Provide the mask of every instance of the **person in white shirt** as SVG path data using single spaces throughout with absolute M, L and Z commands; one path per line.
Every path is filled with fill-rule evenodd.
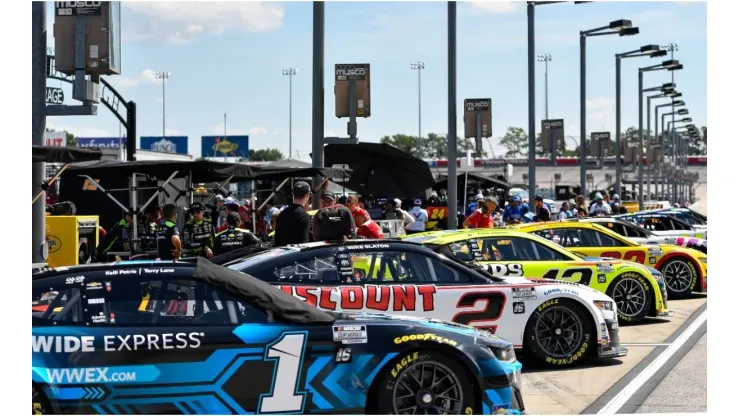
M 426 228 L 426 224 L 429 219 L 427 211 L 421 207 L 422 202 L 419 198 L 414 201 L 414 207 L 408 212 L 415 218 L 415 222 L 407 227 L 408 234 L 411 234 L 420 232 L 424 232 Z
M 396 198 L 395 197 L 394 201 L 397 210 L 401 212 L 403 216 L 404 228 L 408 229 L 407 228 L 416 221 L 414 217 L 405 210 L 402 209 L 402 202 L 400 199 Z
M 600 193 L 596 193 L 596 199 L 595 203 L 591 206 L 590 213 L 591 216 L 606 216 L 611 215 L 612 212 L 609 204 L 605 203 L 603 197 Z

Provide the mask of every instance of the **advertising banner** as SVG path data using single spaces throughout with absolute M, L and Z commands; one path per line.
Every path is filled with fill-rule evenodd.
M 335 64 L 335 83 L 334 87 L 335 103 L 335 115 L 339 118 L 345 118 L 350 117 L 349 90 L 350 81 L 355 81 L 355 90 L 357 102 L 355 116 L 363 118 L 370 117 L 370 63 L 364 63 L 362 64 Z
M 564 123 L 564 119 L 545 119 L 541 121 L 541 137 L 542 149 L 551 153 L 555 144 L 561 152 L 565 149 Z
M 118 148 L 125 147 L 126 143 L 126 137 L 98 137 L 96 138 L 77 138 L 77 146 L 80 147 L 103 148 Z
M 249 149 L 249 136 L 243 135 L 245 136 L 202 136 L 201 141 L 201 157 L 242 157 L 247 158 Z
M 140 139 L 140 149 L 145 150 L 149 150 L 159 152 L 184 154 L 188 154 L 188 136 L 142 136 Z
M 44 135 L 45 141 L 45 145 L 47 146 L 62 147 L 66 146 L 66 131 L 45 131 Z

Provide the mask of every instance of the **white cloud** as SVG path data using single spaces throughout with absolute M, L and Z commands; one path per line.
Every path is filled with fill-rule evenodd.
M 182 45 L 195 41 L 199 35 L 219 35 L 231 29 L 258 32 L 274 30 L 279 28 L 283 25 L 284 9 L 276 3 L 260 2 L 125 2 L 123 6 L 137 16 L 130 19 L 131 25 L 123 25 L 133 34 L 125 36 L 127 41 L 142 41 L 155 39 L 173 45 Z
M 615 125 L 615 102 L 613 98 L 602 97 L 586 100 L 588 123 L 588 131 L 611 131 Z
M 52 123 L 48 123 L 46 127 L 58 131 L 65 131 L 72 134 L 77 137 L 114 137 L 118 134 L 113 134 L 109 131 L 97 128 L 91 127 L 73 127 L 61 125 L 57 125 Z
M 138 76 L 134 78 L 120 77 L 115 77 L 113 82 L 116 86 L 124 88 L 136 86 L 142 84 L 157 84 L 161 82 L 160 80 L 156 78 L 156 71 L 149 69 L 144 69 Z
M 524 2 L 500 1 L 486 1 L 484 2 L 467 2 L 470 6 L 473 9 L 480 12 L 491 15 L 511 13 L 518 10 L 523 3 Z

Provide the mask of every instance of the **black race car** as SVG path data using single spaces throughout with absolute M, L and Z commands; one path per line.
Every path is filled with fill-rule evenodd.
M 518 414 L 524 409 L 519 386 L 521 369 L 512 344 L 481 330 L 437 320 L 407 318 L 367 313 L 338 313 L 323 311 L 253 277 L 214 264 L 202 258 L 191 261 L 134 261 L 33 271 L 33 302 L 51 298 L 43 312 L 34 308 L 32 338 L 33 413 L 38 414 L 252 414 L 257 413 L 482 414 Z

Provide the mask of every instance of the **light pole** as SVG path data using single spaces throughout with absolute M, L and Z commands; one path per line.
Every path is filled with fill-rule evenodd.
M 658 64 L 638 69 L 638 107 L 639 115 L 638 119 L 639 129 L 639 143 L 638 186 L 638 199 L 639 209 L 643 211 L 644 201 L 644 146 L 643 123 L 643 96 L 645 91 L 643 87 L 643 83 L 644 73 L 661 70 L 666 70 L 673 71 L 682 69 L 683 67 L 677 60 L 668 60 Z
M 622 178 L 622 163 L 621 159 L 622 155 L 621 144 L 621 60 L 625 58 L 645 57 L 643 56 L 654 57 L 664 56 L 668 53 L 660 49 L 659 45 L 646 45 L 638 49 L 615 55 L 616 89 L 616 112 L 615 116 L 616 120 L 615 145 L 615 162 L 616 174 L 615 193 L 622 194 L 621 188 Z
M 282 74 L 285 76 L 288 76 L 289 80 L 289 152 L 288 159 L 292 159 L 292 82 L 293 76 L 297 75 L 297 69 L 293 68 L 287 68 L 282 70 Z
M 663 114 L 661 118 L 661 123 L 664 134 L 667 133 L 666 137 L 667 137 L 670 144 L 670 153 L 669 158 L 671 165 L 677 168 L 676 163 L 676 140 L 674 132 L 670 130 L 666 130 L 665 116 L 670 116 L 675 119 L 675 115 L 679 115 L 684 116 L 689 114 L 688 110 L 683 108 L 669 113 Z M 668 194 L 672 196 L 671 200 L 675 203 L 676 195 L 675 189 L 676 183 L 675 178 L 671 174 L 668 177 Z M 676 107 L 681 107 L 686 104 L 682 101 L 675 101 L 671 103 L 676 110 Z
M 527 1 L 527 10 L 528 66 L 528 137 L 529 141 L 528 152 L 528 185 L 530 196 L 534 194 L 536 187 L 536 115 L 535 66 L 536 62 L 535 39 L 535 6 L 562 3 L 564 1 Z M 591 3 L 591 1 L 574 1 L 574 4 Z
M 165 109 L 166 111 L 165 102 L 166 101 L 165 90 L 166 80 L 170 77 L 171 73 L 167 72 L 155 72 L 155 79 L 162 79 L 162 136 L 163 140 L 166 136 L 165 131 L 165 124 L 166 116 Z
M 552 59 L 552 56 L 549 54 L 537 54 L 537 62 L 544 62 L 545 66 L 544 78 L 545 104 L 545 119 L 549 119 L 549 98 L 548 71 L 549 63 Z M 549 141 L 553 147 L 551 154 L 552 161 L 553 167 L 556 163 L 557 157 L 556 148 L 557 150 L 556 144 L 552 142 L 552 133 L 553 132 L 549 131 Z
M 676 126 L 676 123 L 689 123 L 693 120 L 689 117 L 678 120 L 672 120 L 668 122 L 669 128 L 673 131 L 676 143 L 676 156 L 675 165 L 680 169 L 682 176 L 674 188 L 674 202 L 680 203 L 684 198 L 683 194 L 685 190 L 686 183 L 685 178 L 686 169 L 683 163 L 683 154 L 686 138 L 678 132 L 678 128 L 688 127 L 686 126 Z
M 650 96 L 647 97 L 647 118 L 648 131 L 650 127 L 650 113 L 651 100 L 655 99 L 666 98 L 674 99 L 683 95 L 675 91 L 675 84 L 669 83 L 659 88 L 661 93 Z M 654 176 L 655 186 L 655 193 L 658 194 L 658 173 L 660 170 L 660 160 L 656 158 L 655 166 L 651 166 L 648 170 L 647 178 L 648 198 L 650 198 L 652 182 L 653 181 L 652 177 Z M 659 130 L 658 125 L 658 106 L 656 106 L 654 110 L 654 121 L 653 140 L 648 142 L 648 146 L 653 149 L 654 152 L 658 145 L 661 149 L 660 153 L 664 153 L 665 148 L 661 140 L 658 139 Z M 653 164 L 649 161 L 651 165 Z
M 668 114 L 662 114 L 660 128 L 661 141 L 663 148 L 663 157 L 661 173 L 661 189 L 660 193 L 666 198 L 666 188 L 670 186 L 666 183 L 670 177 L 667 174 L 667 168 L 670 164 L 663 163 L 670 155 L 669 147 L 670 148 L 669 138 L 665 130 L 665 116 Z M 674 101 L 673 102 L 655 106 L 655 112 L 656 134 L 657 134 L 658 113 L 661 108 L 668 107 L 677 108 L 675 107 L 684 105 L 683 101 Z
M 610 35 L 629 36 L 639 34 L 639 28 L 633 27 L 631 20 L 621 19 L 612 22 L 608 25 L 580 32 L 580 132 L 581 136 L 580 147 L 580 183 L 582 194 L 585 195 L 586 183 L 586 172 L 587 168 L 586 157 L 586 88 L 586 41 L 588 37 Z
M 420 141 L 422 136 L 421 122 L 422 118 L 421 113 L 421 73 L 425 66 L 424 62 L 421 61 L 417 61 L 410 64 L 410 68 L 417 71 L 418 75 L 418 137 Z

